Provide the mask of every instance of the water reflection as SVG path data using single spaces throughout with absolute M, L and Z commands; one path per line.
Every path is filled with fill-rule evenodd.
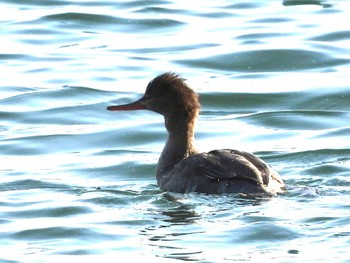
M 195 257 L 203 252 L 199 250 L 194 251 L 190 248 L 186 247 L 184 240 L 187 239 L 186 236 L 191 236 L 204 233 L 200 228 L 195 226 L 195 223 L 202 217 L 198 214 L 197 214 L 191 205 L 182 204 L 175 201 L 174 207 L 168 208 L 160 207 L 159 214 L 160 218 L 155 218 L 155 224 L 140 230 L 139 234 L 146 238 L 145 242 L 151 249 L 155 247 L 159 257 L 177 259 L 187 261 L 200 260 Z M 163 194 L 166 200 L 173 202 L 174 198 L 168 194 Z M 186 228 L 182 227 L 186 224 Z
M 236 233 L 240 233 L 240 227 L 236 227 L 247 219 L 259 214 L 261 209 L 260 206 L 271 200 L 271 198 L 256 198 L 234 195 L 226 195 L 222 196 L 198 194 L 192 193 L 187 195 L 168 193 L 163 193 L 161 199 L 157 201 L 156 206 L 150 209 L 154 219 L 154 224 L 146 227 L 139 231 L 139 235 L 143 237 L 143 242 L 153 250 L 155 247 L 159 257 L 177 259 L 188 261 L 204 260 L 208 249 L 207 244 L 205 240 L 212 230 L 222 232 L 218 237 L 225 236 L 232 231 Z M 203 242 L 203 246 L 199 245 Z

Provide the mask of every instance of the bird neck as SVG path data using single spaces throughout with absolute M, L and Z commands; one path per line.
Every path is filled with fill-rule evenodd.
M 191 118 L 185 117 L 181 118 L 177 115 L 176 118 L 165 118 L 165 125 L 167 129 L 168 133 L 168 138 L 159 160 L 157 170 L 157 177 L 165 175 L 168 172 L 180 161 L 185 158 L 198 152 L 195 146 L 195 141 L 194 132 L 197 116 Z

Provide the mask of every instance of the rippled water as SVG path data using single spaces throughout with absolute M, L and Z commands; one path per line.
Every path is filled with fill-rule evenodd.
M 349 260 L 350 230 L 350 145 L 349 141 L 350 93 L 349 81 L 350 55 L 349 5 L 344 1 L 190 1 L 122 1 L 6 0 L 1 2 L 0 89 L 0 222 L 1 262 L 49 262 L 61 260 L 94 260 L 132 262 L 147 260 L 163 262 L 182 260 L 200 262 L 264 261 L 283 262 L 345 262 Z M 235 148 L 251 151 L 262 157 L 281 173 L 288 187 L 287 194 L 270 199 L 250 199 L 231 196 L 181 195 L 162 192 L 157 187 L 154 174 L 157 160 L 166 138 L 162 116 L 146 111 L 113 113 L 105 111 L 106 105 L 128 102 L 141 96 L 149 80 L 160 73 L 170 70 L 181 73 L 201 95 L 202 109 L 197 132 L 198 145 L 204 150 L 215 148 Z

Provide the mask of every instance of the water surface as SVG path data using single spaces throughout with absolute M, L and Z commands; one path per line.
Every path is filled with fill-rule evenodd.
M 263 261 L 282 262 L 347 262 L 350 239 L 350 183 L 349 179 L 350 163 L 349 125 L 350 105 L 349 6 L 343 1 L 209 1 L 59 1 L 11 1 L 1 3 L 0 80 L 0 186 L 1 262 L 45 262 L 63 260 L 93 260 L 133 262 L 144 260 L 164 262 L 188 261 L 201 262 Z M 104 110 L 110 104 L 127 103 L 141 96 L 149 80 L 159 74 L 169 70 L 181 73 L 201 96 L 202 109 L 196 134 L 198 145 L 203 151 L 215 148 L 235 148 L 253 152 L 269 162 L 283 177 L 287 185 L 287 193 L 278 197 L 253 199 L 229 195 L 211 196 L 196 194 L 179 195 L 160 191 L 155 180 L 156 164 L 166 138 L 162 116 L 147 111 L 110 113 Z

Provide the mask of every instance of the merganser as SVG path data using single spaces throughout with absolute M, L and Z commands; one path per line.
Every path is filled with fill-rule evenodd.
M 182 77 L 172 72 L 168 72 L 158 76 L 148 83 L 144 97 L 130 104 L 106 107 L 110 111 L 138 110 L 145 109 L 150 110 L 163 115 L 165 120 L 165 126 L 168 132 L 168 138 L 157 165 L 156 177 L 159 187 L 165 191 L 181 193 L 194 192 L 212 194 L 234 193 L 248 195 L 267 195 L 272 196 L 284 192 L 284 184 L 279 174 L 275 171 L 260 158 L 248 152 L 230 149 L 213 150 L 206 153 L 199 152 L 195 146 L 194 130 L 200 107 L 198 96 L 186 83 Z

